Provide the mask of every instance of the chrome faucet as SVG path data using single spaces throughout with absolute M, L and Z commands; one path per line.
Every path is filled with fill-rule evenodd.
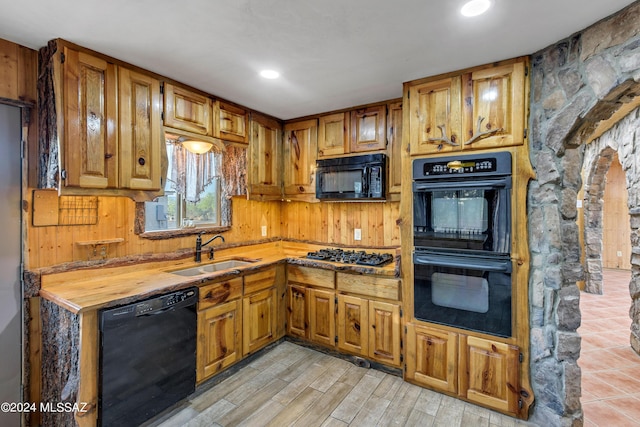
M 218 238 L 222 239 L 222 243 L 226 241 L 222 235 L 216 235 L 204 243 L 203 244 L 201 236 L 206 233 L 203 231 L 198 234 L 196 239 L 195 258 L 195 262 L 201 262 L 202 248 L 210 243 L 214 240 Z M 210 248 L 209 259 L 213 259 L 213 248 L 214 247 Z

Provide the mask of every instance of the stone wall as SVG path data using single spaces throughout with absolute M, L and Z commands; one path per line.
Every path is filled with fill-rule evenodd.
M 615 15 L 545 49 L 532 56 L 530 128 L 530 145 L 531 161 L 536 171 L 536 179 L 529 184 L 528 196 L 529 240 L 531 254 L 530 295 L 531 343 L 531 378 L 536 400 L 530 418 L 535 424 L 561 426 L 582 425 L 583 417 L 580 401 L 581 391 L 581 372 L 577 363 L 581 346 L 577 329 L 580 324 L 579 291 L 576 282 L 584 279 L 578 230 L 576 200 L 582 185 L 581 172 L 585 155 L 585 142 L 601 120 L 606 120 L 640 93 L 640 2 L 636 2 Z M 631 311 L 637 338 L 640 307 L 640 253 L 638 248 L 640 215 L 638 190 L 628 195 L 632 218 L 634 257 L 632 261 L 634 304 Z M 632 164 L 636 178 L 640 172 L 636 152 L 630 151 L 620 157 L 622 164 Z M 613 128 L 608 134 L 617 132 Z

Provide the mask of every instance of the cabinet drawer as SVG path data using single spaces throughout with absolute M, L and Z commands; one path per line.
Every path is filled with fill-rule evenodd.
M 287 268 L 287 279 L 289 283 L 293 282 L 302 284 L 315 286 L 330 289 L 335 289 L 334 278 L 334 271 L 309 267 L 288 265 Z
M 356 274 L 339 273 L 336 276 L 337 289 L 340 291 L 380 298 L 398 301 L 400 300 L 400 279 L 385 278 L 381 277 Z
M 275 268 L 271 268 L 260 272 L 248 275 L 244 277 L 244 291 L 245 295 L 251 294 L 251 293 L 272 287 L 275 283 L 276 272 Z
M 242 293 L 242 277 L 238 277 L 228 280 L 214 283 L 200 287 L 199 292 L 199 298 L 198 309 L 202 310 L 215 305 L 241 297 Z

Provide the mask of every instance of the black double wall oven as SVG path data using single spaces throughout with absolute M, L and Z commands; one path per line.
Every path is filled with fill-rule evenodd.
M 504 337 L 512 337 L 512 325 L 511 194 L 512 180 L 511 155 L 508 151 L 468 155 L 415 159 L 413 163 L 414 303 L 414 316 L 418 320 Z

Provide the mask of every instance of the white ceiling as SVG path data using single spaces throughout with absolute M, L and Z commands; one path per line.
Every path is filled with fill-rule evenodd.
M 34 49 L 42 48 L 49 39 L 61 38 L 122 60 L 281 119 L 287 119 L 401 97 L 403 82 L 481 64 L 533 53 L 573 34 L 632 3 L 628 0 L 493 0 L 493 7 L 484 16 L 464 19 L 458 12 L 465 0 L 172 0 L 0 0 L 0 37 Z M 265 80 L 256 74 L 263 68 L 274 68 L 283 74 L 279 80 Z

